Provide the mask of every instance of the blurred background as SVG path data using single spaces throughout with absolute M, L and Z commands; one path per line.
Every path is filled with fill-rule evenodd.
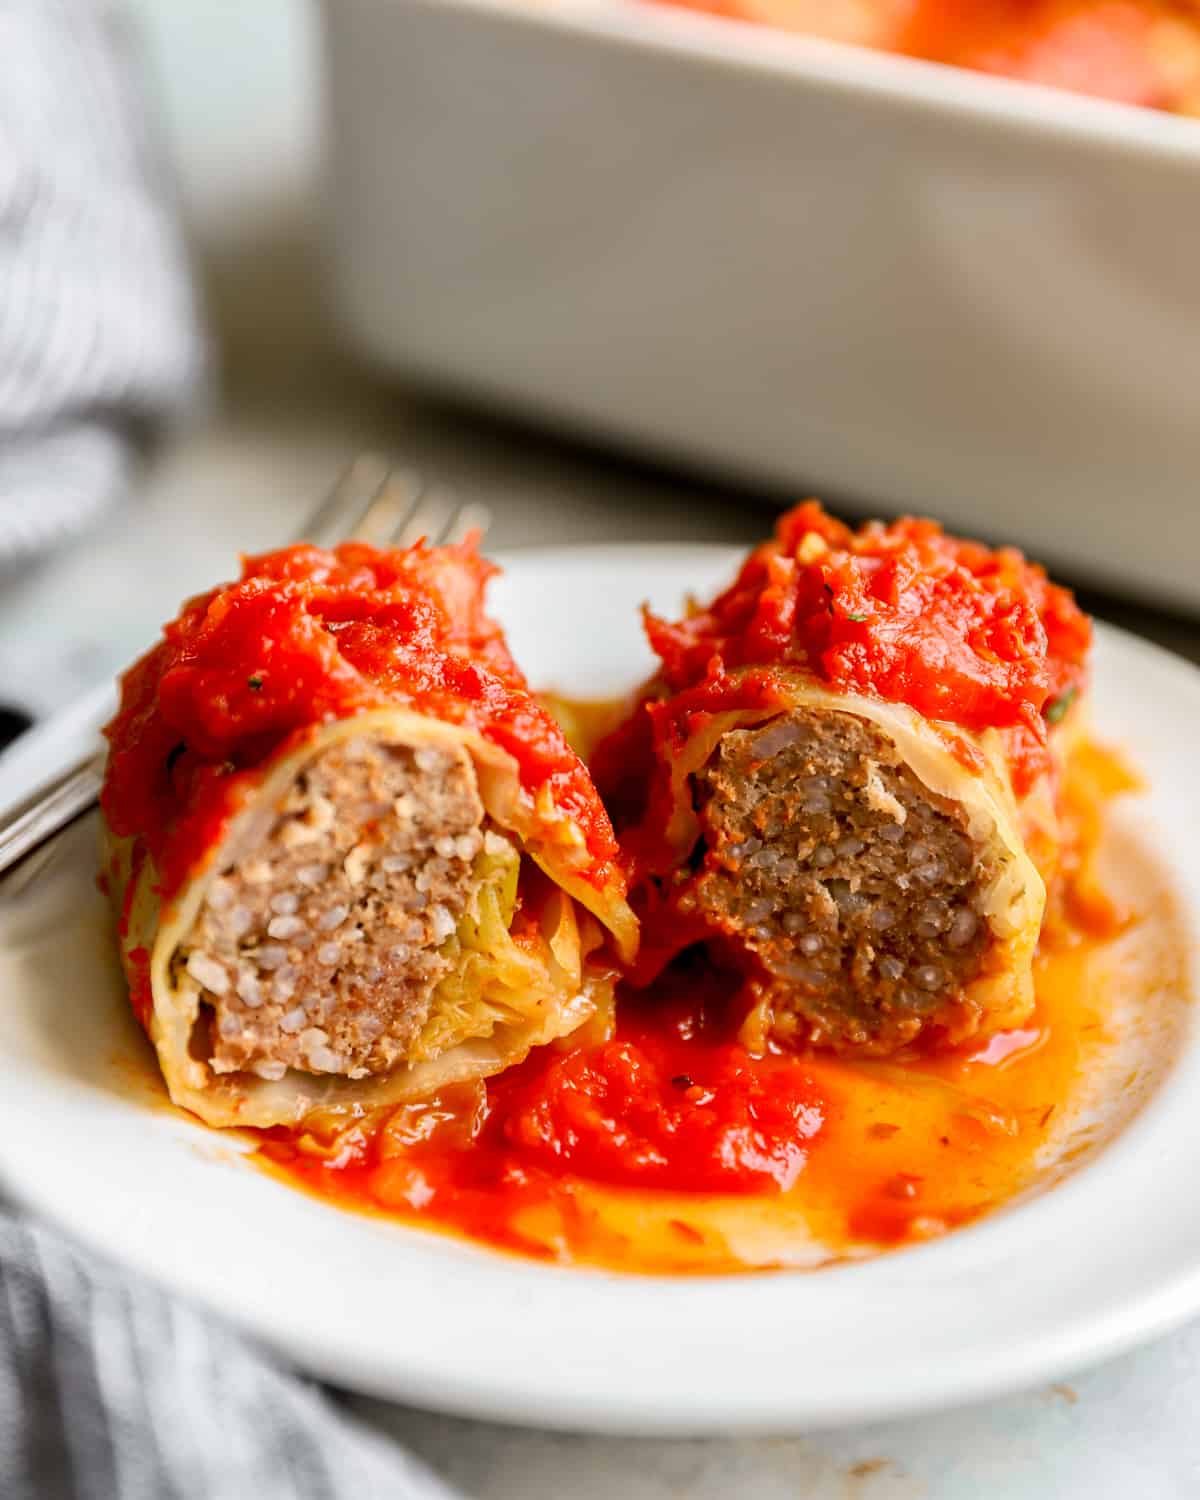
M 324 276 L 320 193 L 323 133 L 319 14 L 306 0 L 132 0 L 123 8 L 194 264 L 204 332 L 212 347 L 209 383 L 137 473 L 131 494 L 74 540 L 0 571 L 0 700 L 41 716 L 118 670 L 149 641 L 185 596 L 234 570 L 238 551 L 262 549 L 283 540 L 350 459 L 362 449 L 381 451 L 467 498 L 485 499 L 494 514 L 491 547 L 602 538 L 749 539 L 767 526 L 769 514 L 701 484 L 641 470 L 448 404 L 373 375 L 338 349 Z

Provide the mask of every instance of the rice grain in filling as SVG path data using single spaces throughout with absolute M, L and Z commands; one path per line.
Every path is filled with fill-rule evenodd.
M 990 938 L 979 907 L 988 873 L 955 805 L 926 789 L 875 725 L 849 714 L 810 708 L 779 716 L 758 727 L 727 732 L 696 781 L 703 838 L 694 894 L 709 924 L 744 959 L 748 954 L 776 1037 L 883 1053 L 893 1050 L 939 1022 L 950 1024 L 966 984 L 978 975 Z
M 389 1070 L 405 1059 L 429 1016 L 432 992 L 449 966 L 439 950 L 456 927 L 472 893 L 472 864 L 481 847 L 484 812 L 470 755 L 460 746 L 399 747 L 360 737 L 341 742 L 320 754 L 301 772 L 261 843 L 211 883 L 195 925 L 173 960 L 202 989 L 202 1018 L 192 1045 L 218 1074 L 247 1070 L 266 1079 L 282 1078 L 287 1068 L 360 1077 Z

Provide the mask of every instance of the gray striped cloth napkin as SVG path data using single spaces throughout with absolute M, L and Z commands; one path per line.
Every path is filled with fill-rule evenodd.
M 106 0 L 0 0 L 0 570 L 83 530 L 130 487 L 137 458 L 149 436 L 187 410 L 203 384 L 204 356 L 187 259 L 166 181 L 153 148 L 132 35 L 117 6 Z
M 328 1394 L 283 1368 L 222 1324 L 34 1226 L 0 1216 L 0 1496 L 5 1500 L 356 1500 L 462 1500 L 422 1465 L 342 1412 Z
M 146 439 L 185 412 L 204 384 L 204 352 L 183 244 L 151 144 L 130 36 L 116 7 L 104 0 L 0 0 L 0 572 L 83 530 L 129 488 Z M 452 1492 L 403 1451 L 352 1422 L 332 1398 L 215 1320 L 34 1226 L 0 1214 L 0 1500 L 445 1500 Z

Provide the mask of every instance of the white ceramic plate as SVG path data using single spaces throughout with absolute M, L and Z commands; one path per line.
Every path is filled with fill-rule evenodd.
M 1200 1132 L 1196 1127 L 1200 1054 L 1189 1006 L 1171 1004 L 1168 965 L 1137 1015 L 1117 1016 L 1123 1069 L 1105 1084 L 1111 1108 L 1089 1116 L 1087 1164 L 1054 1187 L 939 1242 L 827 1271 L 671 1281 L 547 1267 L 331 1208 L 271 1180 L 240 1159 L 237 1144 L 166 1109 L 124 1001 L 103 903 L 93 887 L 94 827 L 84 824 L 62 842 L 60 856 L 16 901 L 0 907 L 0 1181 L 11 1194 L 85 1240 L 218 1309 L 318 1374 L 350 1387 L 458 1412 L 547 1426 L 668 1434 L 790 1429 L 895 1415 L 990 1395 L 1062 1374 L 1162 1331 L 1200 1309 Z M 635 611 L 646 596 L 667 609 L 726 577 L 734 560 L 724 549 L 608 547 L 516 555 L 493 600 L 536 684 L 597 697 L 627 689 L 649 666 Z M 1154 648 L 1107 629 L 1098 645 L 1096 707 L 1100 730 L 1125 742 L 1152 783 L 1118 815 L 1119 850 L 1144 901 L 1151 934 L 1200 909 L 1200 844 L 1192 751 L 1200 724 L 1200 673 Z M 0 802 L 71 752 L 95 729 L 98 700 L 51 726 L 0 765 Z

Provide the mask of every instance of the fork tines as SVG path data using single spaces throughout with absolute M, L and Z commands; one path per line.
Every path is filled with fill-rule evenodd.
M 476 502 L 461 503 L 447 487 L 427 485 L 416 472 L 391 466 L 381 456 L 363 454 L 350 465 L 316 513 L 306 522 L 303 539 L 328 546 L 350 537 L 380 547 L 413 545 L 423 538 L 431 545 L 462 541 L 470 531 L 486 531 L 491 519 L 488 508 Z

